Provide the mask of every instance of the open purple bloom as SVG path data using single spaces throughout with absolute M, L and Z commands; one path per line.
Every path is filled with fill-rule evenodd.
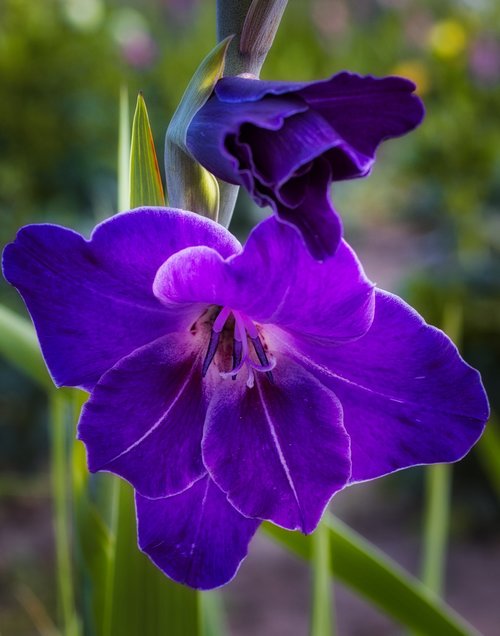
M 321 260 L 333 254 L 339 244 L 342 232 L 341 221 L 331 205 L 329 194 L 331 182 L 365 176 L 370 172 L 378 145 L 385 139 L 402 135 L 416 127 L 423 118 L 423 104 L 413 93 L 415 86 L 411 81 L 397 77 L 377 78 L 342 72 L 327 80 L 307 83 L 264 81 L 239 77 L 222 78 L 217 84 L 213 95 L 198 112 L 188 128 L 187 145 L 194 157 L 213 174 L 228 182 L 244 186 L 259 206 L 270 205 L 280 220 L 297 228 L 315 259 Z
M 82 387 L 92 392 L 79 423 L 79 436 L 86 444 L 90 471 L 109 470 L 128 480 L 136 488 L 139 544 L 159 568 L 174 579 L 202 590 L 224 584 L 233 577 L 261 520 L 266 519 L 291 530 L 313 531 L 333 494 L 348 485 L 417 464 L 454 461 L 462 457 L 480 436 L 489 410 L 479 374 L 461 359 L 455 347 L 442 332 L 430 326 L 399 298 L 373 288 L 348 244 L 341 242 L 334 256 L 321 265 L 312 258 L 296 231 L 272 217 L 255 228 L 243 249 L 225 229 L 206 219 L 184 211 L 144 208 L 117 216 L 97 226 L 89 241 L 69 229 L 51 225 L 26 226 L 4 252 L 4 275 L 21 292 L 33 319 L 47 363 L 56 384 Z

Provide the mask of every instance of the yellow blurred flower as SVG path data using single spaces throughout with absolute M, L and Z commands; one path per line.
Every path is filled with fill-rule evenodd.
M 439 57 L 447 59 L 455 57 L 462 53 L 467 43 L 467 34 L 465 28 L 459 21 L 452 19 L 442 21 L 438 22 L 430 29 L 428 43 L 432 51 Z

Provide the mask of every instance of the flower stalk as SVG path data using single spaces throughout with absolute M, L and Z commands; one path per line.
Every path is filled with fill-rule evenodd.
M 235 36 L 228 53 L 226 64 L 225 75 L 230 76 L 246 73 L 258 76 L 267 55 L 271 47 L 282 17 L 289 0 L 217 0 L 217 37 L 219 42 L 231 35 Z

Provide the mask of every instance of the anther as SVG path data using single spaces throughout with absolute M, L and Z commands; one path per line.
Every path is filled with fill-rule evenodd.
M 242 360 L 242 354 L 243 346 L 241 341 L 235 338 L 234 337 L 233 344 L 233 370 L 237 368 L 240 364 Z M 231 376 L 234 382 L 236 379 L 236 375 Z
M 212 330 L 209 344 L 207 352 L 202 367 L 202 375 L 204 378 L 216 353 L 218 347 L 220 336 L 220 332 Z
M 271 370 L 275 365 L 274 363 L 270 363 L 268 359 L 262 344 L 259 337 L 257 336 L 251 338 L 251 341 L 259 361 L 263 368 L 262 370 L 267 369 L 265 373 L 271 383 L 274 383 L 273 376 Z

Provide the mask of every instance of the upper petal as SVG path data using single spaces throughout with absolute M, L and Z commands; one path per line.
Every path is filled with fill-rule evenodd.
M 368 330 L 373 318 L 373 286 L 366 277 L 354 253 L 346 243 L 342 242 L 335 256 L 320 264 L 311 256 L 297 233 L 291 228 L 270 217 L 254 229 L 241 253 L 225 260 L 213 250 L 206 248 L 192 248 L 174 255 L 159 269 L 154 285 L 155 292 L 168 307 L 177 304 L 203 302 L 229 306 L 245 313 L 254 320 L 263 323 L 273 323 L 302 334 L 340 341 L 356 338 Z
M 258 520 L 245 518 L 236 511 L 213 481 L 206 477 L 198 481 L 181 494 L 166 498 L 152 500 L 136 495 L 139 546 L 165 574 L 176 581 L 197 589 L 211 589 L 225 584 L 235 576 L 241 562 L 246 556 L 249 542 L 260 524 Z
M 343 406 L 345 426 L 351 438 L 353 470 L 352 481 L 359 481 L 374 478 L 413 465 L 456 461 L 464 456 L 481 435 L 488 416 L 488 403 L 478 372 L 463 361 L 453 343 L 443 332 L 427 325 L 415 311 L 400 299 L 386 292 L 377 291 L 374 322 L 368 332 L 359 340 L 333 348 L 319 347 L 314 352 L 309 342 L 304 348 L 297 338 L 293 345 L 296 357 L 322 382 L 336 393 Z
M 201 374 L 200 348 L 195 336 L 189 332 L 181 335 L 169 335 L 139 349 L 121 360 L 99 380 L 83 410 L 78 429 L 78 438 L 86 444 L 89 469 L 93 472 L 100 470 L 110 471 L 126 479 L 143 495 L 150 497 L 164 497 L 184 490 L 205 473 L 201 457 L 201 441 L 206 412 L 206 405 Z
M 213 95 L 194 117 L 188 128 L 186 141 L 188 149 L 198 161 L 219 178 L 229 182 L 243 185 L 252 191 L 254 189 L 253 180 L 247 183 L 245 176 L 252 161 L 251 154 L 245 162 L 245 147 L 235 152 L 231 145 L 240 136 L 240 132 L 252 133 L 259 130 L 269 133 L 276 131 L 273 137 L 279 139 L 283 138 L 283 128 L 287 119 L 308 110 L 308 106 L 302 99 L 293 96 L 281 97 L 274 97 L 250 104 L 225 104 Z M 245 137 L 241 142 L 245 145 Z
M 363 76 L 345 72 L 335 75 L 328 81 L 312 83 L 298 93 L 315 110 L 322 115 L 339 135 L 358 152 L 373 158 L 376 148 L 383 140 L 404 135 L 420 124 L 424 115 L 424 109 L 421 100 L 414 94 L 415 86 L 411 81 L 398 77 L 375 78 L 371 76 Z M 333 180 L 351 178 L 357 175 L 336 170 L 336 160 L 332 159 Z
M 222 382 L 214 393 L 207 412 L 206 427 L 202 444 L 203 460 L 212 478 L 227 495 L 230 502 L 245 515 L 269 520 L 286 528 L 313 532 L 331 496 L 346 484 L 350 476 L 349 438 L 342 424 L 342 409 L 334 394 L 326 389 L 299 365 L 282 355 L 273 371 L 273 383 L 266 377 L 259 377 L 251 389 L 239 377 L 237 382 Z
M 331 126 L 334 137 L 343 142 L 340 148 L 343 152 L 336 152 L 330 156 L 333 180 L 347 179 L 366 174 L 370 167 L 377 147 L 383 140 L 403 135 L 420 124 L 425 113 L 421 100 L 414 94 L 415 85 L 407 79 L 393 76 L 381 78 L 360 75 L 343 71 L 325 80 L 310 82 L 283 82 L 254 80 L 243 78 L 221 78 L 216 87 L 216 94 L 219 100 L 228 104 L 246 104 L 250 110 L 254 102 L 274 96 L 283 98 L 300 97 Z M 360 158 L 349 165 L 345 160 L 350 155 Z
M 70 229 L 52 225 L 32 225 L 21 229 L 15 241 L 5 248 L 3 259 L 4 276 L 21 293 L 34 322 L 45 359 L 56 384 L 81 387 L 90 391 L 102 374 L 129 352 L 192 320 L 193 308 L 178 308 L 175 313 L 169 313 L 153 295 L 152 286 L 156 270 L 172 253 L 191 245 L 209 244 L 226 257 L 240 249 L 237 241 L 219 225 L 192 213 L 162 208 L 144 208 L 115 216 L 96 227 L 89 241 Z

